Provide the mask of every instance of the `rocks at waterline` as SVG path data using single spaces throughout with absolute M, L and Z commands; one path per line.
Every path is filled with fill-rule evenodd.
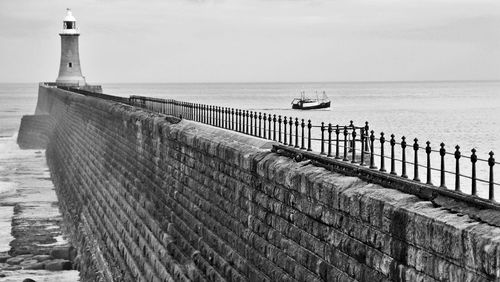
M 11 256 L 6 253 L 0 253 L 0 271 L 10 271 L 23 269 L 36 270 L 46 270 L 55 271 L 72 270 L 74 265 L 73 262 L 76 256 L 76 250 L 71 246 L 55 246 L 50 252 L 50 254 L 39 254 L 35 255 L 31 254 L 26 254 Z M 5 274 L 0 272 L 0 276 Z

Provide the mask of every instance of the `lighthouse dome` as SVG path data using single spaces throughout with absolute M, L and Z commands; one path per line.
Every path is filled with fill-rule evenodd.
M 71 8 L 70 10 L 68 7 L 67 12 L 67 14 L 65 18 L 64 19 L 65 22 L 76 22 L 76 20 L 72 14 Z

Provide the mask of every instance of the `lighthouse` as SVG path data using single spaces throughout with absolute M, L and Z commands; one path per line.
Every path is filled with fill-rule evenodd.
M 63 22 L 63 29 L 60 34 L 61 38 L 61 52 L 59 74 L 56 83 L 57 85 L 68 86 L 75 86 L 84 87 L 86 84 L 85 78 L 82 74 L 80 65 L 79 52 L 79 32 L 76 25 L 76 20 L 69 8 L 68 7 L 66 16 Z

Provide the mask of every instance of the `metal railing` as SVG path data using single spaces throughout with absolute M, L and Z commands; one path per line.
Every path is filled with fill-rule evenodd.
M 277 152 L 292 157 L 296 160 L 309 159 L 319 165 L 374 182 L 428 199 L 433 199 L 437 195 L 442 195 L 470 203 L 476 206 L 500 210 L 500 204 L 495 201 L 495 190 L 500 184 L 494 181 L 495 170 L 500 168 L 494 157 L 494 152 L 489 152 L 487 157 L 481 158 L 477 155 L 477 151 L 473 148 L 470 155 L 465 155 L 459 146 L 455 146 L 452 152 L 448 151 L 444 143 L 440 143 L 438 148 L 432 147 L 428 140 L 423 146 L 416 137 L 409 144 L 405 136 L 400 137 L 400 142 L 393 133 L 389 136 L 381 132 L 376 134 L 374 130 L 370 130 L 368 122 L 361 126 L 354 125 L 352 121 L 347 125 L 327 123 L 314 124 L 309 120 L 248 110 L 141 96 L 132 96 L 125 98 L 66 87 L 58 87 L 66 90 L 85 95 L 123 103 L 160 113 L 187 119 L 277 142 L 273 149 Z M 449 189 L 447 183 L 452 183 Z M 422 174 L 425 180 L 420 179 Z M 440 185 L 434 184 L 436 180 Z
M 363 126 L 355 126 L 352 121 L 347 125 L 327 123 L 313 124 L 311 120 L 307 120 L 262 112 L 164 99 L 139 96 L 130 96 L 129 104 L 153 111 L 196 121 L 214 126 L 281 143 L 275 150 L 286 151 L 290 156 L 301 154 L 299 158 L 319 159 L 308 152 L 314 152 L 321 157 L 322 163 L 349 164 L 350 169 L 354 165 L 359 168 L 366 168 L 371 177 L 376 174 L 390 180 L 391 186 L 412 184 L 419 189 L 424 188 L 436 193 L 478 203 L 483 206 L 500 208 L 495 201 L 495 190 L 500 184 L 494 181 L 495 164 L 494 153 L 490 151 L 486 158 L 479 157 L 473 148 L 470 155 L 465 155 L 459 146 L 455 146 L 451 153 L 442 142 L 436 150 L 428 140 L 422 145 L 416 137 L 409 143 L 404 135 L 398 141 L 394 134 L 388 136 L 382 132 L 377 134 L 369 128 L 368 122 Z M 453 189 L 448 189 L 447 183 L 452 183 Z M 433 184 L 437 180 L 438 185 Z

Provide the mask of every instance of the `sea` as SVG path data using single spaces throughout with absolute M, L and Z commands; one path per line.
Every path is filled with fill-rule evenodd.
M 464 155 L 470 155 L 470 149 L 475 148 L 480 158 L 487 159 L 489 151 L 500 152 L 500 81 L 444 81 L 440 82 L 353 82 L 283 83 L 102 83 L 104 93 L 119 96 L 141 95 L 236 108 L 309 120 L 316 125 L 322 122 L 343 125 L 348 125 L 351 119 L 355 125 L 364 125 L 365 121 L 369 121 L 370 129 L 390 135 L 395 134 L 398 141 L 404 135 L 411 145 L 415 137 L 423 144 L 429 140 L 434 149 L 438 149 L 438 144 L 442 142 L 446 144 L 448 150 L 453 151 L 455 146 L 459 145 Z M 22 116 L 34 113 L 37 100 L 38 83 L 26 84 L 0 84 L 0 252 L 9 250 L 9 242 L 13 239 L 10 234 L 10 221 L 13 212 L 11 206 L 2 206 L 2 200 L 5 196 L 15 193 L 20 187 L 44 185 L 49 174 L 42 150 L 20 150 L 16 143 L 17 134 Z M 314 97 L 325 92 L 332 102 L 331 108 L 318 110 L 303 111 L 291 109 L 291 101 L 300 95 L 301 90 L 308 95 Z M 482 169 L 484 178 L 487 179 L 486 169 Z

